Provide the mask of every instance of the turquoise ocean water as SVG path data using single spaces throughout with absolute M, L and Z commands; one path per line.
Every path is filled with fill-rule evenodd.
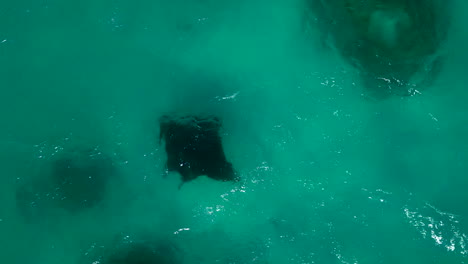
M 117 244 L 156 240 L 172 245 L 181 263 L 466 263 L 468 251 L 468 136 L 468 50 L 468 2 L 454 0 L 448 39 L 443 46 L 446 60 L 435 82 L 415 96 L 393 96 L 379 101 L 367 98 L 356 71 L 335 52 L 320 45 L 320 33 L 303 29 L 303 6 L 300 1 L 232 0 L 140 0 L 69 0 L 0 0 L 0 263 L 23 264 L 103 264 L 106 254 L 119 250 Z M 157 118 L 169 111 L 214 113 L 223 119 L 222 136 L 226 155 L 243 179 L 237 183 L 218 182 L 202 177 L 179 188 L 178 174 L 164 175 L 166 155 L 158 140 Z M 72 212 L 42 204 L 35 195 L 24 203 L 18 202 L 18 190 L 25 184 L 43 182 L 44 168 L 57 155 L 71 155 L 76 148 L 92 148 L 94 154 L 111 156 L 115 172 L 105 192 L 97 184 L 88 192 L 103 192 L 103 199 L 99 206 Z M 33 214 L 24 214 L 23 208 L 38 204 Z

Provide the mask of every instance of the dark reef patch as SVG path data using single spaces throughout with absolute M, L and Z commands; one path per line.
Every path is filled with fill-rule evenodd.
M 223 148 L 220 134 L 221 120 L 214 116 L 208 115 L 204 116 L 188 115 L 164 115 L 159 119 L 160 133 L 159 140 L 164 139 L 167 156 L 167 167 L 168 171 L 174 171 L 179 173 L 182 177 L 182 183 L 192 180 L 200 176 L 205 175 L 210 178 L 221 181 L 237 181 L 238 177 L 235 172 L 231 163 L 227 161 Z

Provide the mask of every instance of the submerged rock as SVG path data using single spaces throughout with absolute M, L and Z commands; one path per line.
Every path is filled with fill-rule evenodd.
M 167 155 L 167 167 L 168 171 L 174 171 L 179 173 L 182 177 L 182 183 L 192 180 L 200 176 L 205 175 L 210 178 L 221 181 L 237 181 L 238 179 L 231 163 L 227 161 L 222 144 L 222 140 L 219 131 L 221 127 L 221 120 L 214 116 L 203 116 L 187 115 L 183 116 L 171 115 L 164 115 L 159 119 L 160 131 L 159 139 L 165 141 L 165 148 Z
M 333 45 L 348 62 L 359 70 L 362 77 L 364 86 L 369 89 L 370 93 L 383 95 L 392 93 L 403 94 L 410 94 L 421 87 L 429 85 L 440 69 L 442 58 L 440 50 L 443 43 L 446 38 L 449 26 L 449 1 L 435 0 L 371 0 L 367 1 L 353 0 L 307 0 L 310 9 L 314 15 L 307 20 L 309 24 L 318 24 L 325 37 L 330 37 Z

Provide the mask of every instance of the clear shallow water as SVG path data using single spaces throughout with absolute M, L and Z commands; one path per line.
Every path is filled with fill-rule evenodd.
M 468 36 L 465 14 L 468 7 L 461 0 L 455 3 L 452 26 L 446 46 L 446 63 L 436 83 L 418 96 L 372 101 L 365 98 L 358 75 L 333 51 L 321 48 L 318 34 L 303 32 L 301 20 L 302 5 L 293 1 L 207 1 L 160 1 L 98 1 L 20 1 L 0 4 L 0 75 L 2 96 L 0 102 L 2 124 L 0 146 L 1 163 L 0 186 L 0 257 L 4 263 L 92 263 L 113 249 L 116 236 L 139 237 L 142 233 L 155 238 L 170 238 L 178 246 L 185 263 L 465 263 L 467 218 L 465 187 L 468 163 L 466 68 Z M 83 145 L 96 147 L 113 158 L 120 175 L 111 185 L 101 206 L 76 214 L 48 207 L 33 219 L 24 220 L 16 204 L 16 188 L 39 174 L 41 168 L 55 157 Z M 223 138 L 226 154 L 244 179 L 238 184 L 222 183 L 200 178 L 179 190 L 176 174 L 163 177 L 166 156 L 158 141 L 157 118 L 166 111 L 200 111 L 216 113 L 224 120 Z

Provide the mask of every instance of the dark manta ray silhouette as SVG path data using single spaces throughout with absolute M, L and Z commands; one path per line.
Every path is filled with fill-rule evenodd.
M 45 160 L 38 165 L 37 172 L 19 183 L 16 190 L 16 196 L 17 208 L 26 221 L 38 221 L 43 215 L 48 222 L 49 221 L 50 209 L 59 208 L 72 213 L 79 213 L 89 209 L 97 207 L 105 201 L 111 182 L 119 178 L 118 173 L 115 168 L 111 157 L 104 154 L 95 146 L 89 147 L 85 145 L 69 148 L 65 147 L 63 151 L 59 152 L 55 155 L 51 156 L 50 160 Z
M 159 119 L 160 129 L 160 134 L 159 141 L 164 138 L 167 157 L 167 167 L 168 171 L 177 171 L 182 177 L 182 182 L 179 188 L 186 182 L 190 181 L 200 176 L 205 175 L 210 178 L 221 181 L 235 181 L 239 180 L 235 172 L 231 163 L 227 161 L 222 145 L 222 141 L 219 132 L 221 125 L 220 119 L 214 116 L 196 116 L 192 115 L 176 116 L 164 115 Z
M 155 245 L 148 243 L 139 242 L 139 243 L 127 245 L 127 249 L 123 248 L 122 252 L 117 252 L 110 256 L 108 260 L 103 263 L 107 264 L 173 264 L 180 263 L 180 261 L 176 255 L 175 249 L 168 245 Z

